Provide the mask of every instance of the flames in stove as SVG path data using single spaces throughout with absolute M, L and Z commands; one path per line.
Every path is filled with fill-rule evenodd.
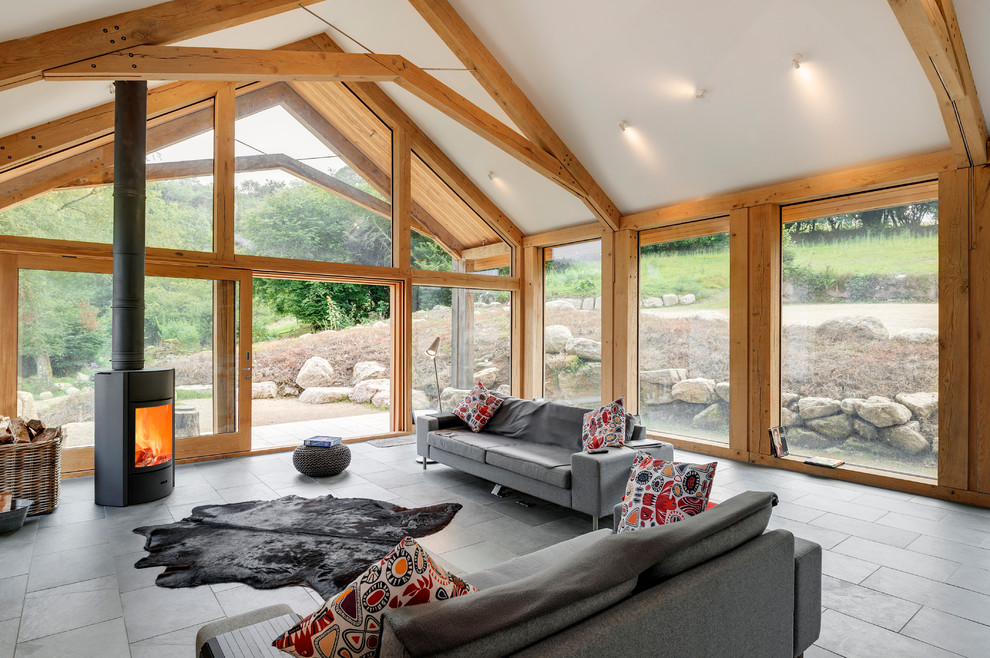
M 173 405 L 169 404 L 135 408 L 135 468 L 141 468 L 154 466 L 166 463 L 172 459 Z

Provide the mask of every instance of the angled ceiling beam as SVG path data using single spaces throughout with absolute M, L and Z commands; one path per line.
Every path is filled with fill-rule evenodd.
M 114 104 L 111 102 L 15 133 L 0 138 L 0 173 L 58 152 L 62 152 L 93 139 L 104 137 L 109 140 L 112 136 Z M 148 118 L 152 119 L 213 96 L 219 87 L 217 82 L 188 81 L 168 84 L 148 90 Z M 309 38 L 280 47 L 276 50 L 305 51 L 318 49 Z
M 510 218 L 503 213 L 493 201 L 465 175 L 453 162 L 405 113 L 382 88 L 373 83 L 345 83 L 347 88 L 382 120 L 393 127 L 400 125 L 411 133 L 414 150 L 439 178 L 449 187 L 490 227 L 508 244 L 515 247 L 522 246 L 523 234 Z M 309 38 L 315 47 L 328 52 L 344 52 L 328 35 L 322 33 Z
M 182 79 L 228 81 L 288 81 L 297 80 L 339 82 L 394 82 L 520 161 L 581 197 L 585 192 L 556 158 L 424 71 L 398 55 L 387 55 L 196 48 L 165 46 L 143 46 L 44 71 L 45 80 L 167 80 Z
M 156 5 L 49 31 L 33 36 L 0 43 L 0 90 L 41 79 L 41 71 L 135 46 L 163 44 L 187 39 L 274 15 L 319 1 L 317 0 L 200 0 L 174 0 Z
M 468 69 L 472 71 L 477 80 L 529 139 L 558 159 L 582 188 L 582 200 L 601 222 L 614 230 L 618 230 L 621 214 L 612 201 L 491 53 L 446 0 L 410 0 L 412 5 Z
M 958 168 L 988 164 L 988 137 L 983 113 L 953 6 L 952 0 L 888 0 L 936 95 Z

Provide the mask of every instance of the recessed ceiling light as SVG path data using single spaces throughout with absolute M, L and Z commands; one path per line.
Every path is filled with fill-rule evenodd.
M 621 120 L 618 125 L 621 131 L 624 132 L 626 131 L 627 127 L 629 127 L 629 122 L 626 120 Z
M 709 92 L 708 88 L 701 88 L 696 91 L 695 97 L 698 99 L 706 99 Z
M 800 69 L 800 64 L 803 59 L 803 56 L 800 52 L 794 55 L 791 61 L 794 69 Z
M 494 181 L 495 177 L 495 175 L 494 171 L 489 171 L 488 174 L 489 181 L 490 180 Z

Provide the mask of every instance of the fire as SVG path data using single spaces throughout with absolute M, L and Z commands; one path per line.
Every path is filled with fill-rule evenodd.
M 172 438 L 173 428 L 172 424 L 173 416 L 172 404 L 151 407 L 139 407 L 135 409 L 135 467 L 139 468 L 159 465 L 167 462 L 172 459 Z

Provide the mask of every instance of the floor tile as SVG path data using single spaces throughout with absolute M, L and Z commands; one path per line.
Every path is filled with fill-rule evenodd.
M 208 622 L 225 616 L 223 610 L 211 589 L 205 586 L 190 588 L 171 588 L 149 587 L 120 594 L 128 636 L 131 641 L 135 642 L 197 624 L 202 625 Z
M 849 582 L 858 584 L 881 567 L 877 564 L 832 551 L 823 550 L 823 574 L 844 580 Z
M 165 569 L 161 567 L 138 568 L 134 566 L 137 561 L 149 555 L 144 550 L 114 557 L 115 570 L 119 592 L 127 592 L 155 585 L 156 578 Z
M 882 568 L 863 581 L 862 585 L 869 588 L 918 603 L 929 607 L 990 626 L 990 596 L 926 578 L 888 568 Z
M 452 565 L 455 573 L 461 576 L 474 572 L 484 570 L 518 556 L 514 553 L 490 542 L 485 541 L 463 548 L 441 554 L 442 558 Z
M 198 631 L 203 624 L 196 624 L 189 627 L 169 632 L 130 644 L 131 658 L 190 658 Z
M 279 498 L 279 494 L 269 487 L 260 483 L 228 488 L 217 489 L 217 491 L 224 500 L 228 503 L 234 503 L 258 500 L 273 500 Z
M 853 502 L 838 500 L 828 495 L 810 494 L 793 501 L 794 505 L 799 505 L 869 522 L 875 521 L 884 515 L 886 511 L 875 508 L 867 507 Z
M 917 533 L 882 525 L 872 522 L 865 521 L 831 513 L 827 513 L 811 521 L 811 525 L 822 527 L 882 543 L 903 548 L 921 536 Z
M 847 534 L 813 525 L 801 523 L 771 516 L 767 529 L 781 529 L 789 531 L 794 535 L 819 544 L 825 549 L 829 550 L 850 536 Z
M 486 540 L 519 555 L 526 554 L 557 542 L 557 536 L 543 529 L 543 525 L 533 527 L 521 521 L 512 518 L 504 517 L 473 526 L 469 528 L 480 540 Z
M 876 591 L 823 574 L 822 583 L 822 606 L 893 631 L 899 631 L 921 609 L 921 605 Z
M 14 576 L 27 574 L 30 569 L 34 548 L 33 544 L 19 544 L 7 547 L 0 548 L 0 578 L 8 578 Z
M 74 591 L 70 589 L 54 588 L 28 596 L 25 600 L 18 638 L 18 642 L 22 643 L 51 635 L 84 627 L 121 617 L 122 612 L 120 596 L 117 591 L 115 581 L 100 579 L 107 585 L 103 588 L 86 591 Z
M 890 496 L 873 493 L 866 493 L 856 498 L 850 502 L 870 507 L 898 513 L 908 516 L 933 521 L 939 521 L 947 514 L 946 510 L 919 504 L 908 500 L 891 498 Z
M 458 511 L 451 523 L 453 525 L 466 527 L 498 518 L 503 518 L 503 515 L 489 507 L 476 503 L 454 495 L 450 495 L 447 499 L 441 502 L 456 502 L 462 505 L 462 509 Z
M 62 586 L 114 574 L 114 563 L 107 546 L 97 549 L 87 547 L 77 548 L 67 551 L 37 555 L 32 559 L 27 588 L 28 592 Z
M 905 572 L 943 581 L 949 578 L 955 570 L 959 567 L 959 563 L 895 547 L 856 537 L 851 537 L 834 547 L 833 551 L 870 561 L 874 561 L 882 565 Z
M 34 544 L 40 524 L 38 517 L 28 517 L 21 529 L 11 533 L 0 535 L 0 555 L 2 555 L 5 548 L 26 544 Z
M 979 547 L 990 535 L 986 532 L 965 526 L 956 525 L 948 521 L 933 521 L 905 515 L 893 511 L 878 519 L 878 524 L 894 527 L 959 543 L 963 543 Z
M 919 612 L 901 632 L 903 634 L 964 656 L 976 658 L 985 658 L 990 650 L 990 627 L 965 619 L 926 607 Z
M 815 519 L 826 514 L 824 511 L 810 508 L 803 506 L 781 501 L 774 507 L 773 516 L 787 519 L 803 523 L 809 523 Z
M 822 633 L 816 644 L 845 658 L 874 658 L 890 656 L 901 658 L 941 658 L 956 655 L 931 645 L 832 610 L 826 610 L 822 616 Z
M 369 482 L 363 484 L 358 484 L 350 486 L 339 487 L 333 487 L 331 491 L 333 495 L 342 498 L 369 498 L 379 500 L 390 500 L 398 497 L 398 495 L 389 490 Z
M 45 528 L 60 525 L 65 525 L 104 518 L 106 517 L 106 508 L 95 504 L 92 500 L 87 501 L 69 501 L 61 502 L 52 513 L 40 517 L 38 522 L 40 528 Z
M 5 621 L 11 619 L 20 617 L 28 579 L 27 575 L 21 575 L 0 580 L 0 621 Z
M 310 593 L 311 589 L 299 586 L 292 586 L 269 590 L 260 590 L 239 583 L 237 586 L 214 593 L 226 616 L 232 616 L 267 606 L 278 604 L 288 604 L 299 616 L 306 616 L 317 610 L 321 604 L 316 603 Z
M 804 652 L 803 657 L 806 658 L 836 658 L 838 655 L 823 648 L 817 645 L 813 645 Z
M 426 506 L 433 505 L 450 497 L 450 491 L 444 488 L 423 484 L 415 484 L 406 486 L 394 486 L 389 488 L 393 493 L 420 506 Z
M 511 500 L 499 502 L 491 505 L 492 509 L 506 516 L 523 522 L 531 526 L 535 526 L 562 518 L 570 513 L 568 509 L 526 497 L 519 500 Z M 590 529 L 591 520 L 590 516 L 588 521 Z
M 990 565 L 986 565 L 986 569 L 968 565 L 963 565 L 948 579 L 947 583 L 953 585 L 984 594 L 990 595 Z
M 17 645 L 15 658 L 38 658 L 61 655 L 66 655 L 66 650 L 70 648 L 72 658 L 129 658 L 130 654 L 127 636 L 122 618 L 118 618 L 43 637 L 32 641 L 22 642 Z
M 921 536 L 906 547 L 910 550 L 962 563 L 969 563 L 975 565 L 984 565 L 990 569 L 990 549 L 986 549 L 928 536 Z
M 19 625 L 20 620 L 15 618 L 6 621 L 0 622 L 0 656 L 14 656 Z
M 105 518 L 94 520 L 82 521 L 73 524 L 39 528 L 35 544 L 34 556 L 50 553 L 61 552 L 71 549 L 109 543 L 109 527 Z

